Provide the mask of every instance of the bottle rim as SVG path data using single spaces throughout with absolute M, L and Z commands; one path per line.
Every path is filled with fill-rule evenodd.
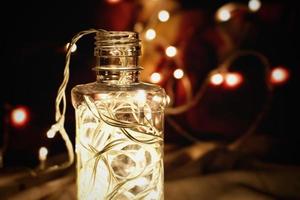
M 140 42 L 139 35 L 137 32 L 129 31 L 108 31 L 106 32 L 97 32 L 95 38 L 96 41 L 95 42 L 96 47 L 99 46 L 101 47 L 102 46 L 119 45 L 126 44 L 134 44 L 139 45 Z

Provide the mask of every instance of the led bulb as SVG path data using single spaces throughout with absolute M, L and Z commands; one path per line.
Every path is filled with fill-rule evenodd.
M 71 48 L 71 52 L 74 53 L 77 49 L 77 45 L 74 43 Z M 65 50 L 68 50 L 70 43 L 67 43 L 65 48 L 67 49 Z
M 51 129 L 49 130 L 48 130 L 46 135 L 48 136 L 46 137 L 50 139 L 55 137 L 56 133 L 56 131 Z
M 47 158 L 48 153 L 48 149 L 45 147 L 41 147 L 39 150 L 39 160 L 42 161 L 46 160 Z

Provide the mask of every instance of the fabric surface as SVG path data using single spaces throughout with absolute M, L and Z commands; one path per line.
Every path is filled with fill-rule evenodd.
M 165 159 L 165 200 L 196 200 L 200 199 L 211 200 L 276 200 L 280 199 L 287 200 L 295 200 L 300 199 L 300 172 L 299 167 L 295 166 L 280 165 L 261 162 L 251 157 L 248 157 L 243 154 L 227 150 L 213 143 L 202 143 L 179 149 L 177 148 L 166 148 Z M 23 172 L 18 175 L 0 175 L 0 199 L 23 200 L 76 200 L 76 184 L 75 167 L 60 175 L 50 175 L 47 177 L 35 177 L 25 176 Z M 49 176 L 55 177 L 51 179 Z

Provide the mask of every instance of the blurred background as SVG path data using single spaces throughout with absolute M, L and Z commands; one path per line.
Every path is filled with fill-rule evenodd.
M 252 154 L 263 160 L 283 164 L 300 164 L 298 112 L 299 102 L 297 95 L 299 84 L 299 10 L 295 3 L 288 1 L 266 1 L 260 0 L 218 1 L 164 0 L 92 0 L 88 1 L 10 1 L 1 8 L 7 12 L 1 14 L 2 27 L 0 44 L 1 48 L 1 64 L 0 127 L 1 163 L 4 168 L 19 166 L 35 167 L 39 161 L 39 151 L 41 147 L 46 147 L 49 156 L 67 152 L 60 135 L 50 136 L 46 132 L 54 121 L 55 101 L 57 90 L 62 80 L 65 61 L 66 45 L 77 32 L 91 28 L 111 30 L 139 31 L 143 49 L 140 61 L 144 69 L 141 75 L 143 81 L 155 83 L 164 87 L 170 98 L 170 106 L 167 114 L 165 128 L 165 142 L 174 150 L 196 143 L 214 141 Z M 72 141 L 75 137 L 75 118 L 70 96 L 70 91 L 75 85 L 95 81 L 95 73 L 91 70 L 94 65 L 93 48 L 94 37 L 90 35 L 80 40 L 72 55 L 70 67 L 70 79 L 67 89 L 68 106 L 65 126 Z

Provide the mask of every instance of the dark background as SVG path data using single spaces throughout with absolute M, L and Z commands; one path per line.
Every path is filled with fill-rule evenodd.
M 113 5 L 100 1 L 33 1 L 11 1 L 1 7 L 1 76 L 0 116 L 1 120 L 0 135 L 7 129 L 9 133 L 9 147 L 6 159 L 7 165 L 35 165 L 37 161 L 37 150 L 43 145 L 48 147 L 51 155 L 64 151 L 64 145 L 59 135 L 50 140 L 45 137 L 46 132 L 54 121 L 54 105 L 57 90 L 63 78 L 63 72 L 65 57 L 64 45 L 79 31 L 91 28 L 103 28 L 109 30 L 132 30 L 139 13 L 139 5 L 137 1 L 125 0 Z M 284 65 L 290 72 L 290 79 L 286 84 L 275 87 L 274 96 L 270 109 L 258 132 L 276 138 L 276 144 L 272 149 L 269 159 L 286 163 L 299 163 L 299 119 L 298 115 L 299 105 L 297 94 L 299 90 L 299 17 L 299 11 L 295 3 L 284 1 L 263 1 L 263 8 L 258 18 L 250 19 L 255 25 L 252 29 L 256 35 L 249 33 L 249 39 L 244 40 L 240 48 L 250 48 L 258 50 L 268 57 L 272 66 Z M 77 84 L 94 81 L 94 75 L 91 69 L 94 63 L 93 52 L 93 39 L 91 35 L 79 41 L 78 48 L 71 60 L 71 68 L 70 81 L 67 89 L 68 105 L 66 120 L 66 127 L 73 142 L 75 135 L 74 129 L 75 125 L 74 112 L 70 100 L 70 89 Z M 192 115 L 191 123 L 185 123 L 185 117 L 178 116 L 177 120 L 196 137 L 200 139 L 215 139 L 227 141 L 237 137 L 245 127 L 235 128 L 239 126 L 238 121 L 232 121 L 224 125 L 224 132 L 214 133 L 206 132 L 200 135 L 195 133 L 202 129 L 196 126 L 198 118 Z M 230 1 L 208 1 L 197 3 L 190 1 L 179 1 L 182 11 L 192 10 L 206 13 L 210 23 L 216 10 L 222 5 Z M 15 128 L 4 122 L 11 110 L 18 105 L 26 105 L 30 111 L 30 121 L 24 128 Z M 166 124 L 166 142 L 181 144 L 190 143 L 184 137 L 176 133 Z M 245 108 L 243 101 L 231 101 L 231 104 L 223 104 L 215 111 L 221 114 L 230 110 L 234 112 Z M 208 50 L 201 46 L 192 46 L 197 39 L 197 34 L 190 41 L 191 48 L 202 50 Z M 201 115 L 211 127 L 215 127 L 214 122 L 202 112 Z M 196 58 L 192 56 L 185 58 L 186 63 L 198 62 Z M 195 80 L 202 80 L 206 73 L 200 73 L 198 79 L 196 74 Z M 236 95 L 234 99 L 243 99 L 243 97 Z M 252 63 L 242 59 L 242 63 Z M 208 63 L 217 61 L 208 59 Z M 222 99 L 222 95 L 213 97 Z M 247 1 L 234 1 L 236 2 L 247 3 Z M 244 94 L 241 88 L 240 95 Z M 183 29 L 181 34 L 185 34 Z M 191 68 L 191 73 L 195 72 Z M 196 83 L 200 85 L 201 81 Z M 226 92 L 222 94 L 226 96 Z

